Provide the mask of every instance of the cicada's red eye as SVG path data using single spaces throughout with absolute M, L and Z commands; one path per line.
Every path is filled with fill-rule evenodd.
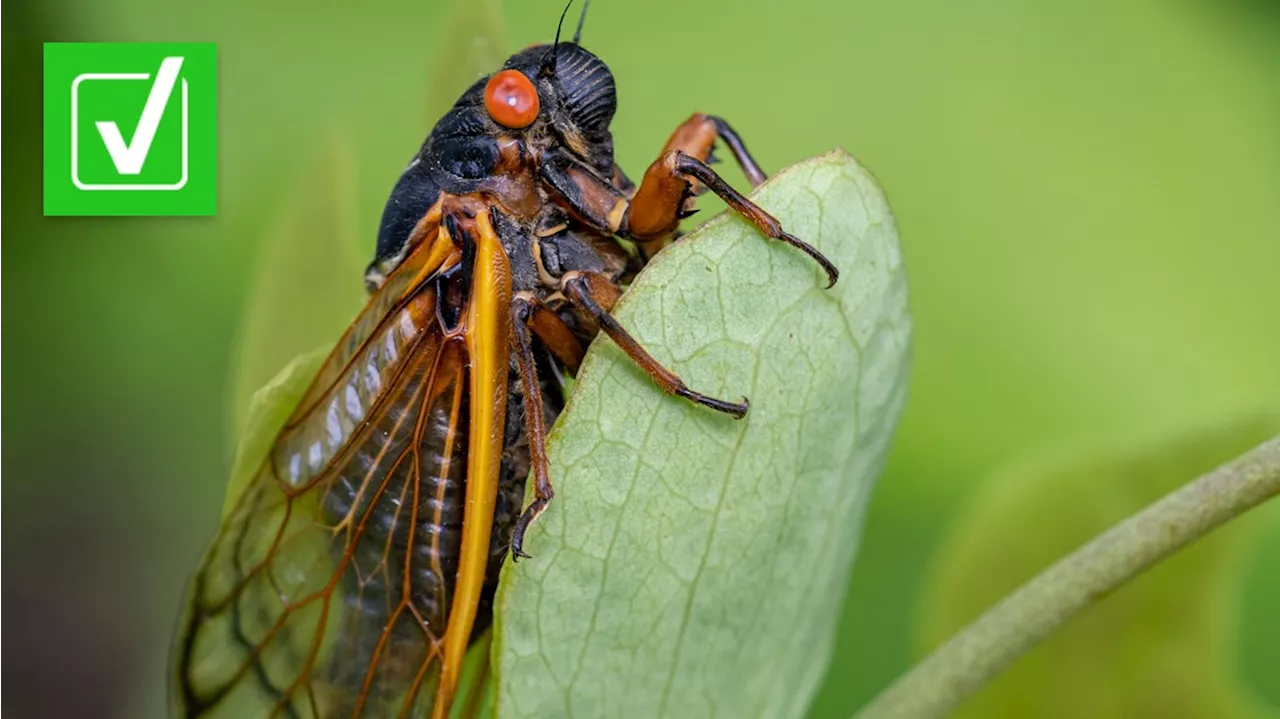
M 518 70 L 508 69 L 499 72 L 492 76 L 485 87 L 484 98 L 485 107 L 489 115 L 498 123 L 506 127 L 517 129 L 529 126 L 536 119 L 539 109 L 539 100 L 537 92 L 531 80 Z

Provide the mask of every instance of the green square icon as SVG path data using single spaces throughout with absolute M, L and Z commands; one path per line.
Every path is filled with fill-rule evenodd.
M 213 43 L 45 43 L 44 48 L 43 146 L 44 152 L 44 215 L 206 216 L 215 214 L 217 205 L 217 52 Z

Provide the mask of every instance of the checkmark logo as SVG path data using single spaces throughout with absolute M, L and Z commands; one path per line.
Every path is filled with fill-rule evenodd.
M 45 215 L 208 215 L 216 210 L 216 47 L 206 43 L 45 43 Z
M 160 123 L 161 117 L 173 91 L 183 61 L 183 57 L 166 57 L 162 62 L 150 91 L 131 142 L 126 145 L 118 124 L 113 121 L 99 121 L 95 123 L 113 163 L 121 175 L 139 175 L 144 164 Z
M 178 77 L 183 61 L 183 57 L 165 57 L 149 91 L 131 143 L 125 143 L 117 121 L 97 120 L 94 124 L 116 172 L 124 177 L 140 175 L 153 143 Z M 177 191 L 186 186 L 188 169 L 188 89 L 186 80 L 182 80 L 181 135 L 181 175 L 176 181 L 163 183 L 147 182 L 127 182 L 101 183 L 82 180 L 80 172 L 81 144 L 80 140 L 81 90 L 86 82 L 151 81 L 151 75 L 146 73 L 82 73 L 71 84 L 71 172 L 73 182 L 78 189 L 85 191 Z

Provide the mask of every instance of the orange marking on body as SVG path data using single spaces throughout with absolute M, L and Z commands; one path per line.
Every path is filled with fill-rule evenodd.
M 491 224 L 488 212 L 480 212 L 474 217 L 477 234 L 472 289 L 466 312 L 466 340 L 471 361 L 469 376 L 470 400 L 470 428 L 465 508 L 457 578 L 445 639 L 440 681 L 432 719 L 447 719 L 474 624 L 488 564 L 491 534 L 504 439 L 509 353 L 508 346 L 511 293 L 510 270 L 504 249 Z

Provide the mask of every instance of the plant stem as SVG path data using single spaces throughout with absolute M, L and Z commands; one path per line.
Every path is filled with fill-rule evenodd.
M 1151 566 L 1228 521 L 1280 493 L 1280 435 L 1168 495 L 1105 532 L 1013 592 L 940 647 L 891 685 L 857 715 L 857 719 L 922 718 L 944 716 L 1032 647 L 1086 607 L 1104 597 Z

